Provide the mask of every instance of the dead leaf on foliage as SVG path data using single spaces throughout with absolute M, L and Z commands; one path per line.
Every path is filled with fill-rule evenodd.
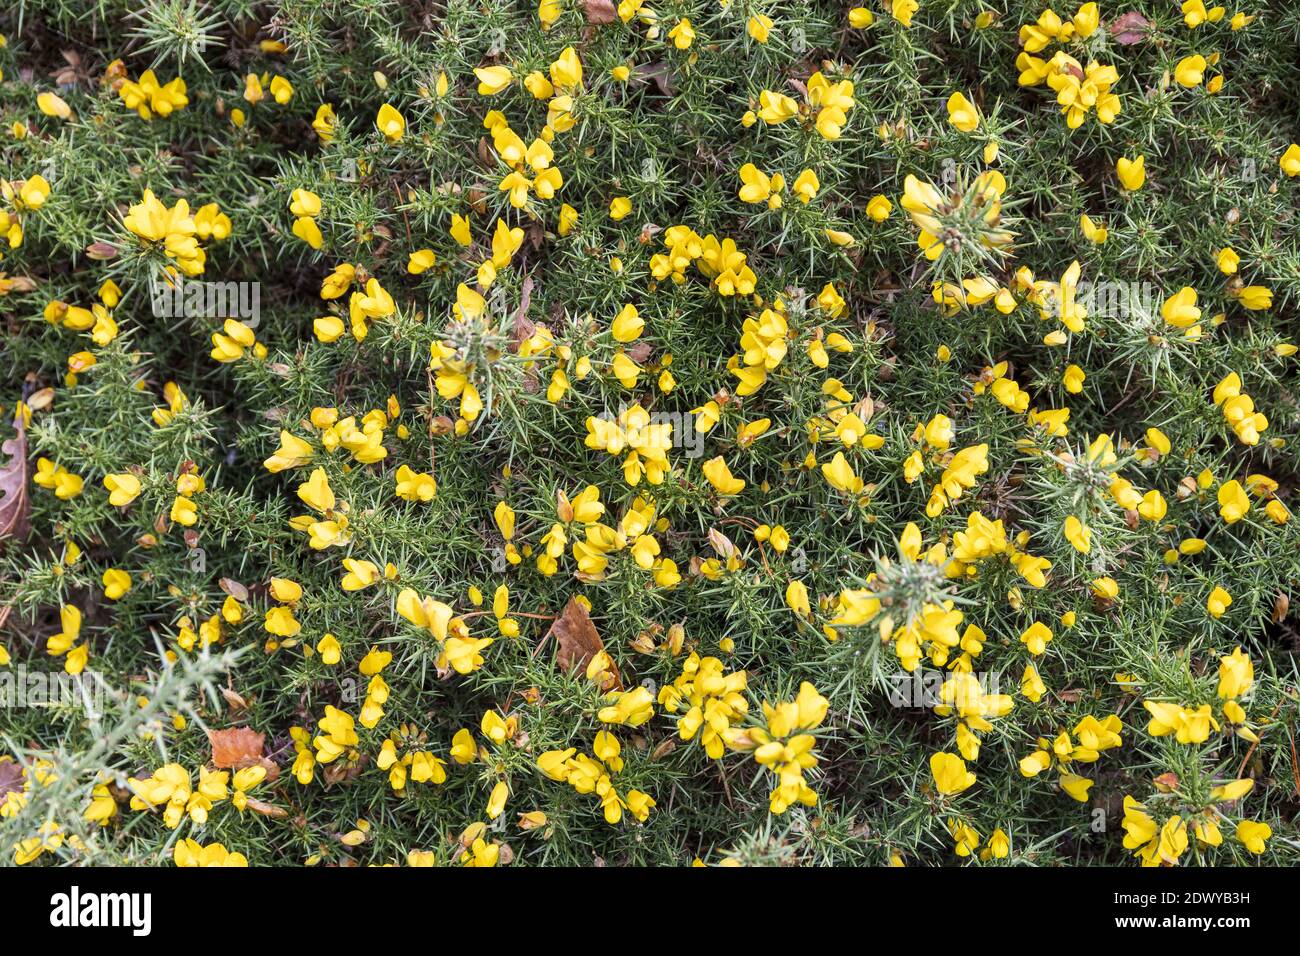
M 261 815 L 277 819 L 283 819 L 288 817 L 288 811 L 281 807 L 271 805 L 251 797 L 248 797 L 246 804 L 247 808 Z
M 0 801 L 11 792 L 17 793 L 23 791 L 22 767 L 17 761 L 7 760 L 0 763 Z
M 562 614 L 553 622 L 547 636 L 554 636 L 558 643 L 557 662 L 562 669 L 569 673 L 584 672 L 592 659 L 605 648 L 586 609 L 575 597 L 571 597 L 566 605 Z M 623 685 L 617 667 L 611 659 L 609 669 L 602 684 L 602 691 L 623 690 Z
M 326 766 L 322 773 L 322 777 L 327 785 L 332 786 L 351 781 L 360 775 L 367 760 L 363 756 L 354 761 L 336 761 Z
M 11 537 L 24 540 L 29 530 L 30 502 L 27 491 L 28 477 L 27 442 L 22 417 L 15 420 L 16 436 L 0 444 L 0 451 L 9 458 L 0 468 L 0 542 Z
M 210 730 L 208 734 L 212 750 L 212 764 L 219 769 L 239 770 L 254 766 L 261 766 L 266 770 L 268 782 L 274 782 L 279 776 L 279 766 L 265 754 L 265 735 L 246 727 L 234 727 L 221 730 Z
M 615 18 L 615 9 L 611 0 L 584 0 L 584 11 L 587 23 L 601 25 L 612 23 Z
M 247 710 L 249 705 L 247 700 L 237 692 L 231 689 L 223 687 L 218 689 L 230 707 L 232 711 Z
M 212 762 L 216 767 L 226 769 L 240 769 L 260 762 L 264 754 L 265 735 L 246 727 L 234 727 L 220 730 L 209 730 L 208 735 L 212 749 Z
M 514 317 L 510 348 L 511 352 L 517 354 L 523 342 L 533 336 L 536 331 L 536 325 L 527 316 L 531 301 L 531 296 L 534 285 L 532 276 L 526 276 L 521 287 L 520 302 Z
M 674 92 L 674 74 L 669 64 L 663 61 L 656 61 L 652 63 L 637 66 L 633 74 L 633 78 L 642 82 L 653 82 L 658 88 L 662 96 L 671 97 Z
M 707 533 L 708 540 L 720 558 L 728 560 L 737 554 L 737 549 L 733 542 L 723 533 L 715 528 L 710 528 Z
M 1108 27 L 1115 42 L 1120 45 L 1134 45 L 1144 41 L 1150 33 L 1152 26 L 1151 22 L 1137 12 L 1130 12 L 1122 15 L 1110 23 Z
M 224 592 L 238 601 L 243 602 L 247 602 L 249 598 L 249 593 L 247 588 L 239 582 L 227 577 L 224 577 L 219 580 L 219 585 Z

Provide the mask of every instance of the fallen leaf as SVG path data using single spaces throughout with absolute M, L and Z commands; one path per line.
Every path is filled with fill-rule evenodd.
M 526 276 L 521 287 L 520 302 L 514 317 L 510 348 L 511 352 L 517 354 L 523 342 L 533 336 L 536 331 L 536 325 L 527 317 L 534 283 L 531 276 Z
M 1146 39 L 1152 28 L 1151 22 L 1137 12 L 1130 12 L 1122 15 L 1110 23 L 1108 28 L 1115 42 L 1120 45 L 1133 45 L 1142 42 Z
M 19 793 L 23 790 L 22 767 L 18 762 L 11 760 L 0 761 L 0 801 L 9 793 Z
M 737 549 L 733 542 L 724 534 L 716 528 L 710 528 L 707 533 L 708 540 L 720 558 L 728 560 L 737 554 Z
M 633 74 L 633 78 L 641 82 L 653 82 L 658 88 L 661 95 L 671 97 L 674 92 L 674 81 L 675 77 L 670 65 L 663 61 L 656 61 L 652 63 L 637 66 Z
M 249 599 L 249 593 L 247 588 L 240 583 L 227 577 L 224 577 L 219 580 L 219 585 L 224 592 L 238 601 L 246 603 Z
M 584 672 L 593 657 L 605 648 L 585 607 L 575 597 L 571 597 L 565 607 L 563 612 L 552 624 L 547 636 L 554 636 L 558 643 L 557 662 L 562 669 L 570 673 Z M 619 672 L 612 660 L 602 690 L 622 690 L 623 686 Z
M 277 819 L 288 818 L 288 811 L 284 808 L 271 805 L 251 797 L 248 797 L 246 807 L 261 815 Z
M 221 730 L 209 730 L 208 735 L 212 750 L 212 762 L 217 768 L 239 769 L 259 763 L 264 755 L 265 735 L 246 727 L 234 727 Z
M 655 747 L 651 754 L 651 761 L 657 761 L 662 759 L 673 753 L 677 746 L 677 741 L 673 738 L 669 737 Z
M 8 458 L 8 462 L 0 467 L 0 542 L 11 537 L 21 540 L 25 539 L 29 531 L 30 502 L 27 491 L 28 476 L 27 443 L 23 421 L 19 417 L 15 420 L 16 436 L 0 444 L 0 449 Z
M 216 768 L 237 770 L 260 765 L 266 770 L 267 781 L 273 783 L 279 777 L 279 765 L 265 754 L 265 736 L 245 726 L 207 732 L 212 748 L 212 763 Z
M 611 0 L 584 0 L 584 10 L 587 23 L 601 25 L 612 23 L 615 18 L 615 9 Z
M 243 696 L 231 689 L 223 687 L 219 688 L 220 692 L 229 705 L 232 711 L 247 710 L 249 705 L 247 700 Z
M 322 776 L 327 786 L 334 786 L 349 782 L 357 778 L 361 773 L 367 761 L 363 758 L 353 761 L 346 761 L 340 760 L 327 765 L 322 772 Z

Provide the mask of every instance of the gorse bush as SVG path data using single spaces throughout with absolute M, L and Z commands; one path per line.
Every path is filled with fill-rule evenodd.
M 173 0 L 147 5 L 53 0 L 11 6 L 0 20 L 5 455 L 1 456 L 0 840 L 15 863 L 276 864 L 1297 864 L 1296 650 L 1298 391 L 1300 10 L 1287 4 L 1093 3 L 1056 11 L 1019 0 L 897 0 L 860 7 L 799 0 L 462 2 Z

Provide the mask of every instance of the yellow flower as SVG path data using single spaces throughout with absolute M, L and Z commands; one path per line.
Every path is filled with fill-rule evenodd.
M 866 209 L 867 215 L 874 221 L 878 223 L 883 222 L 888 218 L 892 210 L 893 206 L 889 199 L 882 195 L 875 195 L 868 203 Z
M 781 204 L 780 194 L 784 187 L 784 178 L 779 172 L 769 177 L 751 163 L 745 163 L 739 171 L 742 185 L 738 195 L 742 202 L 754 204 L 766 202 L 771 209 L 779 208 Z
M 436 263 L 437 257 L 433 250 L 425 248 L 410 253 L 407 265 L 407 273 L 414 275 L 419 275 L 424 273 Z
M 272 96 L 279 105 L 285 105 L 289 103 L 293 96 L 294 90 L 291 84 L 283 77 L 278 75 L 272 78 L 269 88 Z
M 811 616 L 811 610 L 807 588 L 801 581 L 793 580 L 788 584 L 785 594 L 785 599 L 788 607 L 797 614 L 803 617 Z
M 1091 242 L 1099 245 L 1105 242 L 1108 237 L 1108 230 L 1104 225 L 1100 225 L 1094 222 L 1090 217 L 1085 214 L 1081 214 L 1080 221 L 1080 227 L 1086 239 Z
M 905 27 L 910 28 L 913 17 L 920 5 L 918 0 L 891 0 L 891 16 Z
M 1219 698 L 1236 698 L 1245 694 L 1254 683 L 1254 668 L 1250 657 L 1244 653 L 1241 647 L 1236 647 L 1232 654 L 1220 658 L 1218 694 Z
M 768 90 L 760 91 L 758 116 L 769 125 L 778 125 L 798 114 L 798 103 L 788 95 Z
M 1145 169 L 1145 155 L 1139 155 L 1134 161 L 1124 157 L 1118 158 L 1116 166 L 1117 174 L 1121 184 L 1126 191 L 1137 191 L 1144 185 L 1146 176 Z
M 333 510 L 336 504 L 336 499 L 330 485 L 324 469 L 318 467 L 312 471 L 307 481 L 299 485 L 297 490 L 298 498 L 319 512 L 323 513 Z
M 191 838 L 184 838 L 177 842 L 173 850 L 173 862 L 179 868 L 209 867 L 246 868 L 249 864 L 247 859 L 240 853 L 228 851 L 221 842 L 203 846 Z
M 976 774 L 967 770 L 965 762 L 956 754 L 944 752 L 937 752 L 930 756 L 929 764 L 936 788 L 941 795 L 956 795 L 971 787 L 976 781 Z
M 132 582 L 131 576 L 126 570 L 111 568 L 103 571 L 102 580 L 105 591 L 105 596 L 108 600 L 117 601 L 131 588 Z
M 669 38 L 674 41 L 674 46 L 679 50 L 685 50 L 690 47 L 696 36 L 693 26 L 688 18 L 682 18 L 668 33 Z
M 402 114 L 390 104 L 386 103 L 379 108 L 375 123 L 376 127 L 384 136 L 388 143 L 395 143 L 401 140 L 406 130 L 406 121 Z
M 106 474 L 103 480 L 104 487 L 110 492 L 109 499 L 110 504 L 117 507 L 122 507 L 131 503 L 141 493 L 141 484 L 138 478 L 130 473 Z
M 489 819 L 496 819 L 504 810 L 509 791 L 505 782 L 499 781 L 494 787 L 490 795 L 486 810 Z
M 330 633 L 326 633 L 316 645 L 316 651 L 320 656 L 322 663 L 328 666 L 333 666 L 338 664 L 341 658 L 341 645 L 337 638 Z
M 498 94 L 507 88 L 513 80 L 513 75 L 510 69 L 504 66 L 477 67 L 474 71 L 475 75 L 479 81 L 477 91 L 480 96 L 489 96 Z
M 855 29 L 864 29 L 871 26 L 875 20 L 875 15 L 870 9 L 863 7 L 855 7 L 850 10 L 848 14 L 848 21 L 851 27 Z
M 729 496 L 739 494 L 746 485 L 745 480 L 733 477 L 725 461 L 720 455 L 704 463 L 702 470 L 709 482 L 720 494 Z
M 1250 500 L 1239 482 L 1235 480 L 1231 480 L 1221 485 L 1217 493 L 1217 499 L 1220 506 L 1220 515 L 1226 523 L 1233 524 L 1243 519 L 1250 509 Z
M 1192 287 L 1184 287 L 1180 290 L 1165 300 L 1161 307 L 1161 313 L 1165 321 L 1177 328 L 1188 328 L 1200 320 L 1202 314 L 1197 305 L 1197 293 Z
M 59 96 L 50 92 L 43 92 L 37 95 L 37 107 L 43 114 L 63 120 L 71 118 L 72 112 L 67 103 Z
M 1207 599 L 1207 612 L 1216 619 L 1221 617 L 1233 601 L 1231 595 L 1221 587 L 1216 585 Z
M 1279 165 L 1286 176 L 1294 178 L 1300 174 L 1300 144 L 1291 143 L 1283 153 L 1279 160 Z
M 1175 79 L 1181 85 L 1187 88 L 1192 88 L 1201 84 L 1207 64 L 1205 57 L 1198 54 L 1182 58 L 1175 68 Z
M 957 129 L 966 133 L 974 132 L 979 127 L 980 117 L 978 109 L 960 92 L 953 92 L 947 100 L 947 107 L 949 122 Z
M 1272 835 L 1271 827 L 1267 823 L 1243 820 L 1237 824 L 1234 834 L 1237 840 L 1243 844 L 1249 852 L 1258 855 L 1264 854 L 1266 847 L 1266 842 Z
M 613 337 L 617 342 L 626 343 L 633 341 L 641 335 L 645 325 L 644 320 L 640 318 L 637 308 L 631 304 L 627 304 L 620 311 L 613 321 L 611 328 Z
M 1046 644 L 1054 638 L 1051 629 L 1040 622 L 1034 622 L 1020 635 L 1020 641 L 1025 644 L 1031 655 L 1040 656 L 1045 652 Z
M 1066 538 L 1075 549 L 1084 554 L 1091 553 L 1091 530 L 1074 515 L 1070 515 L 1065 519 L 1063 531 Z

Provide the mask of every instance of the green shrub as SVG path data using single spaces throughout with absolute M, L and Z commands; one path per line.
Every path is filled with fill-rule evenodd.
M 1050 13 L 1025 2 L 942 0 L 849 6 L 784 0 L 402 4 L 385 0 L 171 1 L 152 5 L 46 0 L 0 14 L 1 228 L 5 454 L 0 460 L 0 682 L 0 841 L 16 861 L 313 863 L 746 864 L 1296 864 L 1297 644 L 1297 365 L 1300 9 L 1130 3 Z

